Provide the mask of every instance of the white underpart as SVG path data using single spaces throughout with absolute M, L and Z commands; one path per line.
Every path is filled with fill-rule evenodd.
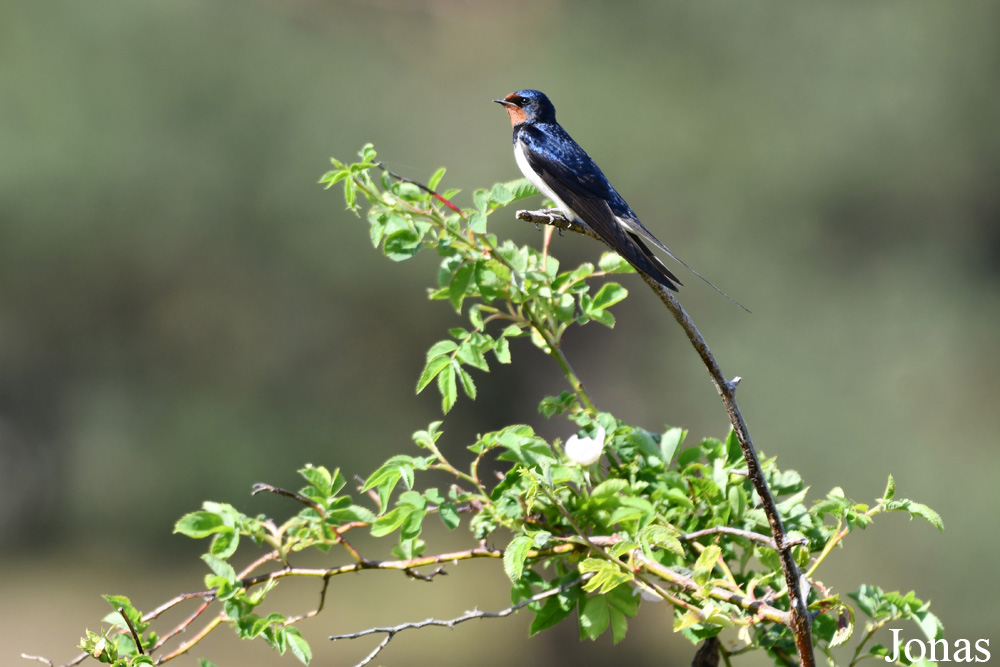
M 555 203 L 558 208 L 572 220 L 581 220 L 579 216 L 567 205 L 561 199 L 544 181 L 531 167 L 527 159 L 525 146 L 523 142 L 519 140 L 515 145 L 514 150 L 516 163 L 527 179 L 545 196 Z

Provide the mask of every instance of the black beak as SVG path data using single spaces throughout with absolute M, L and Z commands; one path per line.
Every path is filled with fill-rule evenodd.
M 493 102 L 498 103 L 507 106 L 515 105 L 513 103 L 507 100 L 503 99 L 494 99 Z

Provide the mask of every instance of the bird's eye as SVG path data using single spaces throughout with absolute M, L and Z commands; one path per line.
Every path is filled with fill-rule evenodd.
M 526 98 L 522 97 L 519 97 L 515 99 L 515 103 L 519 106 L 521 107 L 525 106 L 529 102 Z

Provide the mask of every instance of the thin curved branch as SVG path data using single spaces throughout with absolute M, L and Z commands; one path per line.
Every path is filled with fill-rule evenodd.
M 681 535 L 676 538 L 683 541 L 691 541 L 708 535 L 719 534 L 726 534 L 744 538 L 752 542 L 756 542 L 773 550 L 778 550 L 773 538 L 752 531 L 726 526 L 716 526 Z M 786 544 L 790 546 L 809 543 L 805 537 L 800 537 L 792 540 L 786 540 Z
M 815 667 L 811 633 L 811 619 L 807 599 L 809 582 L 802 574 L 792 554 L 792 545 L 789 541 L 774 499 L 769 488 L 747 426 L 735 398 L 735 392 L 738 382 L 727 379 L 705 340 L 688 314 L 673 294 L 653 279 L 639 272 L 639 274 L 674 316 L 705 365 L 726 409 L 747 465 L 748 474 L 761 500 L 762 507 L 768 520 L 773 540 L 779 555 L 789 596 L 791 613 L 786 624 L 793 632 L 802 667 Z M 546 224 L 601 240 L 589 227 L 567 219 L 555 209 L 537 211 L 518 210 L 515 217 L 536 224 Z
M 395 626 L 371 628 L 354 633 L 331 636 L 329 640 L 334 641 L 346 639 L 354 639 L 373 634 L 383 634 L 387 635 L 372 652 L 355 667 L 363 667 L 372 661 L 400 631 L 411 629 L 418 629 L 430 626 L 446 627 L 452 629 L 458 624 L 469 620 L 491 618 L 500 618 L 508 616 L 528 605 L 548 598 L 575 587 L 593 575 L 589 573 L 554 588 L 539 593 L 502 610 L 494 612 L 488 612 L 477 610 L 467 612 L 461 616 L 448 620 L 430 618 L 423 621 L 403 623 Z

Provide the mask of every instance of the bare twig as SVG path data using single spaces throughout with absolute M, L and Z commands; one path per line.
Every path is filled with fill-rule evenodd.
M 385 167 L 381 161 L 375 163 L 377 167 L 384 171 L 390 176 L 404 183 L 408 183 L 414 185 L 441 202 L 450 209 L 464 217 L 462 210 L 452 202 L 441 195 L 424 184 L 395 173 Z
M 732 535 L 756 542 L 773 550 L 778 550 L 773 538 L 747 530 L 726 526 L 715 526 L 713 527 L 693 532 L 678 536 L 678 540 L 687 541 L 694 540 L 708 535 L 719 534 L 727 534 Z M 807 539 L 803 537 L 785 541 L 785 545 L 792 546 L 809 543 Z
M 119 614 L 124 620 L 131 635 L 135 643 L 137 650 L 140 655 L 145 655 L 145 652 L 142 646 L 141 640 L 131 620 L 125 612 L 124 607 L 120 606 L 117 609 Z
M 223 622 L 227 617 L 223 612 L 215 617 L 192 637 L 187 641 L 183 643 L 175 650 L 157 659 L 157 664 L 161 664 L 184 654 L 201 641 L 211 632 Z
M 277 487 L 264 483 L 257 483 L 252 486 L 251 495 L 256 495 L 263 492 L 268 492 L 277 495 L 279 495 L 293 499 L 305 505 L 314 509 L 322 517 L 326 516 L 325 510 L 319 504 L 304 496 L 298 493 Z
M 781 563 L 789 595 L 791 612 L 785 624 L 792 629 L 802 667 L 815 667 L 811 635 L 811 616 L 808 611 L 808 581 L 801 573 L 792 553 L 792 545 L 789 541 L 775 502 L 769 488 L 744 419 L 735 399 L 736 381 L 727 379 L 705 340 L 688 314 L 673 294 L 653 279 L 640 272 L 641 276 L 675 317 L 704 363 L 721 398 L 729 416 L 746 462 L 748 474 L 761 501 Z M 517 210 L 516 218 L 537 224 L 541 223 L 580 233 L 601 240 L 591 229 L 567 218 L 557 211 L 550 209 L 539 211 Z
M 175 636 L 183 632 L 207 610 L 215 596 L 212 596 L 202 602 L 195 611 L 179 624 L 159 638 L 157 642 L 151 647 L 151 651 L 156 651 Z M 200 597 L 206 597 L 206 593 L 202 592 L 194 595 Z
M 447 627 L 453 629 L 457 624 L 475 619 L 496 618 L 505 617 L 528 605 L 561 593 L 578 585 L 594 574 L 588 573 L 580 577 L 555 588 L 544 591 L 500 611 L 490 612 L 475 610 L 466 613 L 461 616 L 448 620 L 430 618 L 420 622 L 409 622 L 394 626 L 371 628 L 354 633 L 331 636 L 329 640 L 336 641 L 346 639 L 354 639 L 373 634 L 385 634 L 386 636 L 373 651 L 355 666 L 362 667 L 369 663 L 385 648 L 395 635 L 404 630 L 421 628 L 431 626 Z
M 774 607 L 763 600 L 750 599 L 736 592 L 716 587 L 709 590 L 709 597 L 733 604 L 761 618 L 784 625 L 788 625 L 790 621 L 790 614 Z M 701 586 L 690 577 L 679 573 L 644 555 L 641 550 L 636 549 L 633 555 L 636 565 L 648 572 L 676 586 L 692 591 L 701 590 Z
M 413 569 L 409 568 L 402 570 L 406 575 L 414 579 L 429 582 L 439 575 L 447 575 L 447 573 L 441 564 L 432 571 L 428 573 L 421 573 Z
M 289 625 L 300 622 L 302 620 L 316 616 L 324 610 L 326 596 L 330 581 L 330 576 L 323 579 L 323 585 L 321 589 L 319 602 L 316 608 L 308 612 L 287 619 L 285 624 Z
M 46 658 L 32 655 L 24 653 L 21 653 L 21 658 L 29 660 L 36 661 L 49 666 L 49 667 L 53 667 L 53 662 Z

